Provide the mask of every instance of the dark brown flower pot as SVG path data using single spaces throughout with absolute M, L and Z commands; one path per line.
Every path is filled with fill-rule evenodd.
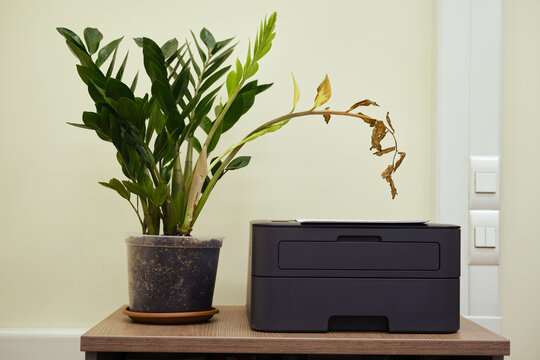
M 211 309 L 219 254 L 223 237 L 165 236 L 141 235 L 129 237 L 126 241 L 128 253 L 129 309 L 135 312 L 162 313 L 173 313 L 203 311 Z

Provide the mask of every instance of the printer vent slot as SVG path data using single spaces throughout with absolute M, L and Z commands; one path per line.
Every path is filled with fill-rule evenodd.
M 389 332 L 388 318 L 385 316 L 331 316 L 328 321 L 328 331 L 382 331 Z
M 368 236 L 359 235 L 355 236 L 339 236 L 336 241 L 345 242 L 379 242 L 383 239 L 379 236 Z

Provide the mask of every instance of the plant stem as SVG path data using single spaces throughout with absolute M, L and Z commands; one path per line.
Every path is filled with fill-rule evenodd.
M 128 201 L 135 212 L 137 216 L 142 228 L 142 232 L 144 233 L 145 227 L 145 225 L 138 211 L 135 207 L 131 200 L 128 200 Z M 137 198 L 138 200 L 138 197 Z
M 191 224 L 193 225 L 220 176 L 223 172 L 225 168 L 239 151 L 245 143 L 240 142 L 239 144 L 231 147 L 208 167 L 208 173 L 210 173 L 212 168 L 225 156 L 229 154 L 227 158 L 222 163 L 216 172 L 212 177 L 200 199 L 196 207 Z M 309 110 L 300 112 L 286 114 L 276 118 L 260 126 L 244 137 L 244 140 L 250 136 L 251 136 L 266 128 L 283 121 L 299 117 L 314 115 L 335 115 L 359 118 L 363 120 L 361 115 L 344 111 L 334 111 L 330 110 L 318 111 Z

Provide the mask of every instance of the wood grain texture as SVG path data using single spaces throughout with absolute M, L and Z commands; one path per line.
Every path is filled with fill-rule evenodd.
M 510 341 L 464 318 L 461 318 L 461 330 L 454 334 L 394 334 L 378 332 L 339 332 L 317 333 L 277 333 L 259 332 L 251 330 L 247 317 L 246 308 L 242 306 L 219 306 L 220 313 L 214 316 L 209 322 L 190 325 L 147 325 L 134 323 L 126 316 L 122 314 L 122 307 L 81 336 L 81 351 L 108 352 L 158 352 L 181 353 L 291 354 L 345 354 L 400 355 L 481 355 L 502 356 L 510 354 Z

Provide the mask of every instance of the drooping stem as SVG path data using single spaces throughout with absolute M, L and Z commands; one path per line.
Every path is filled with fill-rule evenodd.
M 238 144 L 231 147 L 211 164 L 208 169 L 208 174 L 218 164 L 220 160 L 227 156 L 210 180 L 196 207 L 191 225 L 193 225 L 214 187 L 216 183 L 228 164 L 234 159 L 234 157 L 245 144 L 247 139 L 251 136 L 271 126 L 290 119 L 306 116 L 315 115 L 333 115 L 353 117 L 361 119 L 365 122 L 363 115 L 342 111 L 325 110 L 319 111 L 308 110 L 299 112 L 286 114 L 276 118 L 260 126 L 251 132 L 240 142 Z M 396 150 L 397 152 L 397 141 L 393 133 Z

